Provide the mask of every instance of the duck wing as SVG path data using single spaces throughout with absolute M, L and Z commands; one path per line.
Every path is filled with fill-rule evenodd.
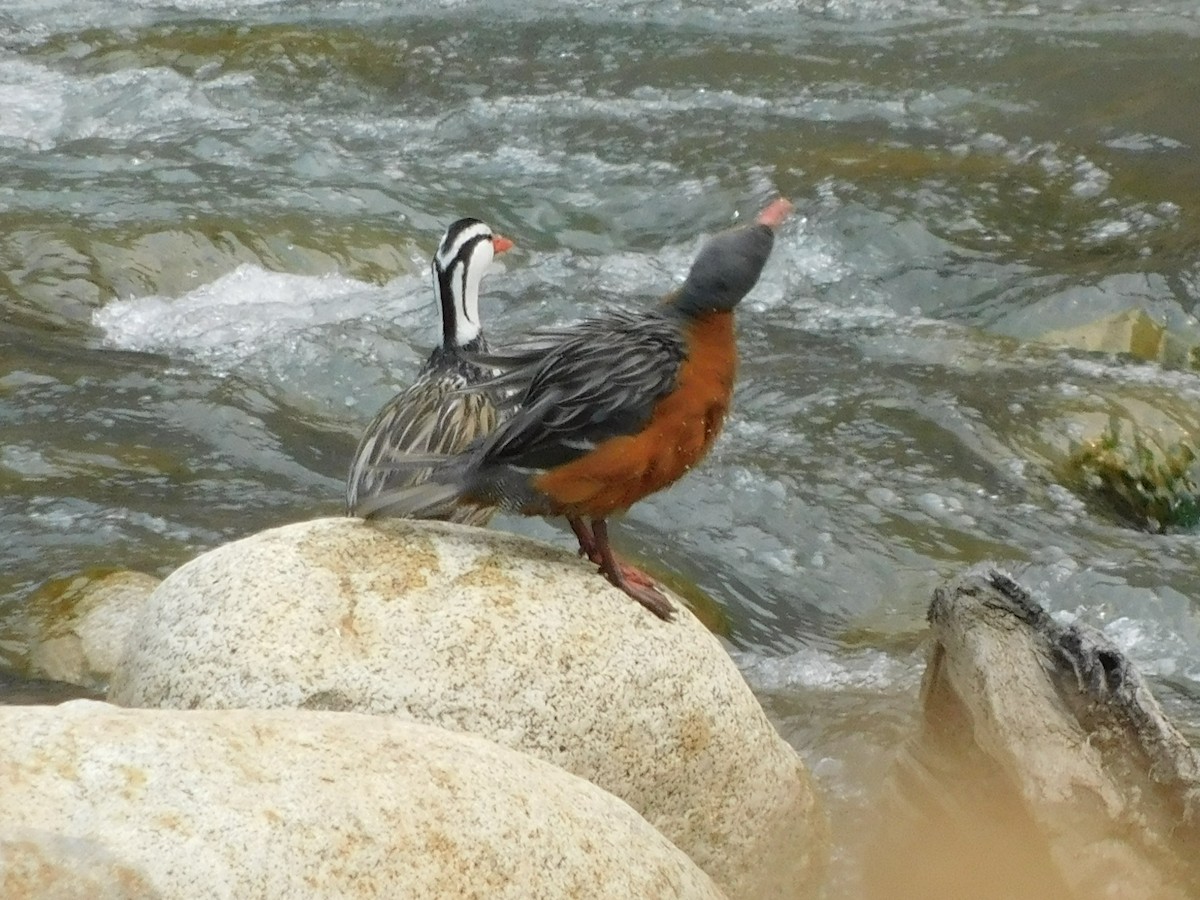
M 514 391 L 504 403 L 513 413 L 495 432 L 474 446 L 479 467 L 508 466 L 528 470 L 547 470 L 581 457 L 609 438 L 637 433 L 648 423 L 659 400 L 674 388 L 687 351 L 680 318 L 667 312 L 614 310 L 565 329 L 536 333 L 525 343 L 507 348 L 502 355 L 486 357 L 486 364 L 503 370 L 489 385 Z

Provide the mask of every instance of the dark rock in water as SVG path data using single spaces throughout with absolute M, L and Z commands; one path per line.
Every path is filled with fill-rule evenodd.
M 1091 627 L 1058 624 L 1011 576 L 984 566 L 937 590 L 928 613 L 934 640 L 922 689 L 923 729 L 901 753 L 885 805 L 883 832 L 867 865 L 871 897 L 963 897 L 1026 900 L 1109 897 L 1136 900 L 1200 898 L 1200 755 L 1168 720 L 1145 681 L 1119 649 Z
M 0 705 L 53 705 L 75 699 L 103 699 L 102 693 L 77 685 L 65 682 L 45 679 L 28 679 L 12 673 L 0 670 Z

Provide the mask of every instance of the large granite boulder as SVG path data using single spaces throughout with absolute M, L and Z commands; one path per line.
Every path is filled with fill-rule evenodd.
M 521 537 L 443 523 L 395 521 L 376 523 L 337 517 L 272 529 L 205 554 L 172 573 L 141 608 L 112 681 L 110 700 L 128 706 L 195 708 L 267 707 L 352 710 L 397 716 L 481 735 L 556 764 L 622 798 L 695 860 L 733 897 L 802 897 L 817 887 L 827 849 L 826 831 L 807 772 L 793 749 L 778 736 L 722 646 L 681 604 L 675 622 L 662 622 L 613 587 L 573 554 Z
M 934 639 L 922 688 L 922 731 L 900 757 L 882 839 L 875 844 L 871 897 L 901 898 L 968 896 L 982 900 L 1091 900 L 1099 897 L 1126 900 L 1194 900 L 1200 896 L 1200 755 L 1168 720 L 1145 681 L 1119 649 L 1092 628 L 1056 623 L 1012 577 L 985 565 L 936 590 L 929 614 Z
M 90 701 L 74 701 L 59 707 L 0 707 L 0 880 L 0 896 L 8 898 L 168 898 L 172 900 L 420 897 L 539 898 L 690 898 L 714 900 L 722 895 L 705 874 L 622 801 L 561 769 L 483 739 L 392 718 L 326 712 L 125 710 Z

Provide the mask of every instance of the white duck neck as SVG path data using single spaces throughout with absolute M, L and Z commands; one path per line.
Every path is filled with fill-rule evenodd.
M 461 347 L 477 339 L 482 332 L 479 310 L 479 291 L 483 275 L 490 266 L 494 255 L 493 237 L 489 228 L 482 223 L 476 223 L 456 233 L 447 234 L 435 255 L 432 266 L 433 287 L 441 308 L 443 325 L 443 344 L 447 349 Z

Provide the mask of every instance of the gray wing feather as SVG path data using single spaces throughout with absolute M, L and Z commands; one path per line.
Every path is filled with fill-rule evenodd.
M 506 362 L 489 356 L 480 360 L 508 371 L 485 384 L 517 388 L 514 414 L 478 447 L 482 462 L 547 469 L 573 459 L 610 437 L 638 432 L 649 420 L 656 402 L 674 387 L 686 350 L 679 320 L 665 311 L 639 312 L 612 310 L 606 316 L 585 320 L 572 328 L 534 334 L 533 340 L 505 350 Z M 545 343 L 556 338 L 548 352 Z

